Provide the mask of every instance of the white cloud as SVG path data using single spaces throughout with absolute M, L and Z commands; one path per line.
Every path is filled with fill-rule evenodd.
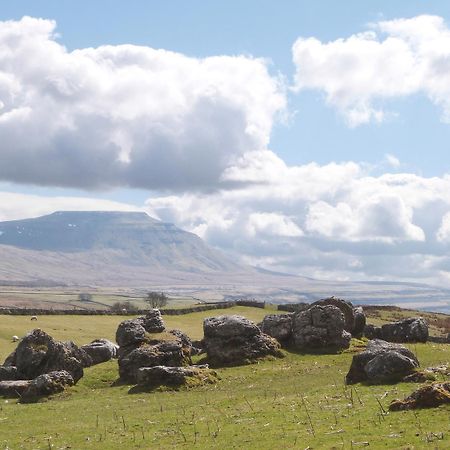
M 316 89 L 324 92 L 328 103 L 342 113 L 351 127 L 372 121 L 381 122 L 386 118 L 387 113 L 383 107 L 383 101 L 419 93 L 425 94 L 433 102 L 442 108 L 442 119 L 450 122 L 450 87 L 448 80 L 450 73 L 450 31 L 441 17 L 423 15 L 407 19 L 402 19 L 380 22 L 372 25 L 372 30 L 342 39 L 324 43 L 314 38 L 300 38 L 293 44 L 293 58 L 296 68 L 294 89 L 298 91 L 304 89 Z
M 387 164 L 393 168 L 399 168 L 401 164 L 400 160 L 394 155 L 388 153 L 388 154 L 385 155 L 385 160 Z
M 0 180 L 87 189 L 123 186 L 156 189 L 206 189 L 220 185 L 223 172 L 245 153 L 266 150 L 274 120 L 285 110 L 286 98 L 280 78 L 269 75 L 266 60 L 243 56 L 220 56 L 197 59 L 173 52 L 132 45 L 106 46 L 69 51 L 57 41 L 54 21 L 25 17 L 19 21 L 0 22 Z
M 93 199 L 82 197 L 67 197 L 61 196 L 55 197 L 13 193 L 0 191 L 0 221 L 13 220 L 17 220 L 26 218 L 37 217 L 59 211 L 137 211 L 142 210 L 142 208 L 124 203 L 99 199 Z

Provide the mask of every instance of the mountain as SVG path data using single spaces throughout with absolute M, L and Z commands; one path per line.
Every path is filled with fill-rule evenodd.
M 124 284 L 137 283 L 141 284 L 145 279 L 152 280 L 155 274 L 162 278 L 179 277 L 178 273 L 199 274 L 247 272 L 250 268 L 244 268 L 218 251 L 211 249 L 196 235 L 182 230 L 171 224 L 162 222 L 152 218 L 143 212 L 74 212 L 68 211 L 54 213 L 46 216 L 30 219 L 0 222 L 0 280 L 44 280 L 69 284 L 83 284 L 103 282 L 107 284 L 116 284 L 118 280 Z
M 173 225 L 156 220 L 141 212 L 56 212 L 49 215 L 31 219 L 0 222 L 0 286 L 20 285 L 37 287 L 52 286 L 94 287 L 132 290 L 157 289 L 176 294 L 209 300 L 230 299 L 249 296 L 275 303 L 285 303 L 314 300 L 332 295 L 343 297 L 360 304 L 387 304 L 436 311 L 450 311 L 450 290 L 417 283 L 364 281 L 360 282 L 320 280 L 269 271 L 239 264 L 219 251 L 209 247 L 196 235 L 182 230 Z

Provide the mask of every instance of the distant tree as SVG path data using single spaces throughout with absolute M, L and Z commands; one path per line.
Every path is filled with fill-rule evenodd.
M 82 302 L 88 302 L 92 301 L 93 295 L 89 293 L 80 293 L 78 296 L 79 301 Z
M 110 307 L 111 311 L 116 312 L 134 312 L 138 311 L 138 307 L 134 304 L 129 301 L 119 302 L 121 301 L 117 302 L 116 302 Z
M 168 301 L 168 297 L 165 293 L 161 292 L 148 292 L 145 297 L 144 300 L 151 308 L 160 308 L 167 305 Z

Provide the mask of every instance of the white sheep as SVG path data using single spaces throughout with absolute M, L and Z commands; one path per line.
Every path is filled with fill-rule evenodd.
M 18 342 L 20 338 L 18 336 L 14 335 L 13 337 L 12 335 L 12 342 Z
M 37 316 L 33 315 L 32 317 L 31 315 L 31 321 L 37 321 L 37 319 L 38 321 Z

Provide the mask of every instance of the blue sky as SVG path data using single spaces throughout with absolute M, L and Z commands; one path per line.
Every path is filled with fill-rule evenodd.
M 0 221 L 38 215 L 58 209 L 139 209 L 196 233 L 211 244 L 251 264 L 321 278 L 364 279 L 413 279 L 450 284 L 450 167 L 450 4 L 442 1 L 247 1 L 243 2 L 157 1 L 16 1 L 3 3 L 0 15 L 0 63 Z
M 123 1 L 26 1 L 17 0 L 2 4 L 0 19 L 19 19 L 25 15 L 57 20 L 61 43 L 71 49 L 103 45 L 129 43 L 167 49 L 197 57 L 245 54 L 272 59 L 273 63 L 270 69 L 274 72 L 279 71 L 290 80 L 294 72 L 291 50 L 292 45 L 299 36 L 308 37 L 313 36 L 323 41 L 329 41 L 363 31 L 368 23 L 423 14 L 434 14 L 450 19 L 450 4 L 442 1 L 429 1 L 399 0 L 393 1 L 329 0 L 285 1 L 281 2 L 265 1 L 226 2 L 184 1 L 157 2 L 153 1 L 134 1 L 124 5 Z M 301 164 L 312 161 L 322 163 L 352 160 L 379 163 L 386 153 L 395 154 L 401 161 L 404 169 L 426 175 L 440 175 L 448 170 L 450 163 L 450 126 L 439 121 L 439 111 L 420 95 L 392 102 L 392 106 L 400 116 L 381 125 L 371 124 L 350 130 L 336 113 L 325 105 L 321 92 L 304 92 L 289 98 L 290 110 L 297 113 L 289 124 L 278 124 L 272 133 L 271 148 L 291 164 Z

